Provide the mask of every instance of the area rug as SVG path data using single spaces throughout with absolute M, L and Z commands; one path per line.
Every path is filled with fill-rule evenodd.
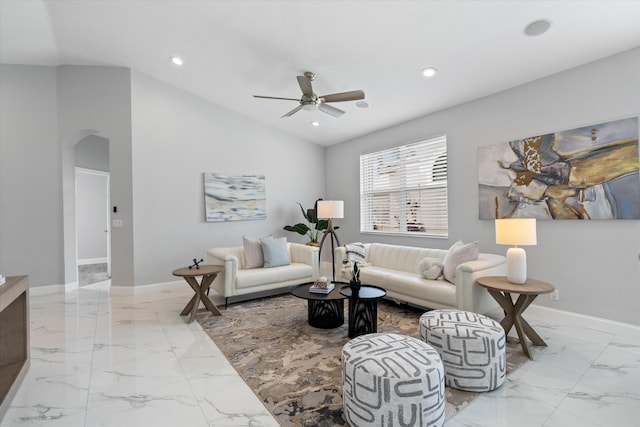
M 305 426 L 324 427 L 346 425 L 342 415 L 341 362 L 340 358 L 343 345 L 348 341 L 348 304 L 345 304 L 345 324 L 338 328 L 325 330 L 311 327 L 307 322 L 307 301 L 289 295 L 285 295 L 233 304 L 223 311 L 223 316 L 213 316 L 203 310 L 197 314 L 197 320 L 249 386 L 260 398 L 283 426 Z M 418 320 L 423 310 L 383 300 L 378 303 L 378 332 L 402 334 L 419 338 Z M 466 407 L 480 393 L 466 392 L 446 387 L 446 420 L 450 418 Z M 507 374 L 528 360 L 516 343 L 507 343 Z

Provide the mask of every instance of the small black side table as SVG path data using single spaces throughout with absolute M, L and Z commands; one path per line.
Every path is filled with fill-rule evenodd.
M 377 301 L 387 295 L 385 289 L 376 286 L 366 285 L 362 285 L 356 296 L 348 285 L 340 288 L 340 293 L 349 299 L 348 334 L 349 338 L 354 338 L 361 335 L 377 332 Z
M 336 287 L 328 294 L 310 292 L 310 288 L 315 283 L 311 282 L 304 284 L 298 285 L 291 288 L 291 294 L 299 298 L 308 300 L 308 323 L 311 327 L 326 329 L 336 328 L 344 324 L 344 302 L 345 297 L 338 292 L 338 286 L 345 283 L 335 282 Z

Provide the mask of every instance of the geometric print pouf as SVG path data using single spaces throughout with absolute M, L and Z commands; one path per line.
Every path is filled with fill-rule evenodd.
M 395 334 L 374 333 L 359 336 L 346 343 L 342 350 L 342 378 L 344 419 L 353 427 L 429 426 L 438 427 L 443 426 L 445 417 L 445 394 L 443 366 L 438 352 L 425 342 L 411 337 Z
M 467 391 L 482 392 L 494 390 L 502 385 L 506 376 L 506 343 L 504 330 L 500 324 L 489 317 L 475 313 L 457 310 L 435 310 L 424 313 L 420 318 L 420 336 L 422 340 L 435 348 L 441 356 L 445 372 L 445 384 L 454 388 Z

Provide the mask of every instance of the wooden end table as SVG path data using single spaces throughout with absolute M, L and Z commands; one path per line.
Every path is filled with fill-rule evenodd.
M 506 336 L 514 325 L 524 353 L 532 360 L 526 339 L 527 336 L 531 341 L 533 345 L 542 346 L 548 345 L 542 339 L 522 316 L 527 307 L 535 300 L 538 295 L 554 292 L 555 287 L 548 283 L 528 278 L 524 284 L 512 284 L 503 276 L 490 276 L 486 277 L 480 277 L 476 281 L 479 285 L 487 289 L 490 294 L 499 304 L 503 309 L 505 313 L 505 317 L 500 323 L 504 330 Z M 520 294 L 515 303 L 511 297 L 511 293 Z
M 214 315 L 221 316 L 222 314 L 205 293 L 208 292 L 210 285 L 219 273 L 224 270 L 224 266 L 210 265 L 202 265 L 198 268 L 191 268 L 186 267 L 177 269 L 172 272 L 173 276 L 183 277 L 190 287 L 194 290 L 195 294 L 184 308 L 180 314 L 183 315 L 190 313 L 188 323 L 192 323 L 199 306 L 201 300 L 207 309 Z M 202 275 L 200 285 L 195 278 Z

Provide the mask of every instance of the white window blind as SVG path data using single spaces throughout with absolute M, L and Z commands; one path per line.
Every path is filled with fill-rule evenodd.
M 360 162 L 361 232 L 371 232 L 413 234 L 422 234 L 434 236 L 448 236 L 447 177 L 447 154 L 446 135 L 362 155 Z

